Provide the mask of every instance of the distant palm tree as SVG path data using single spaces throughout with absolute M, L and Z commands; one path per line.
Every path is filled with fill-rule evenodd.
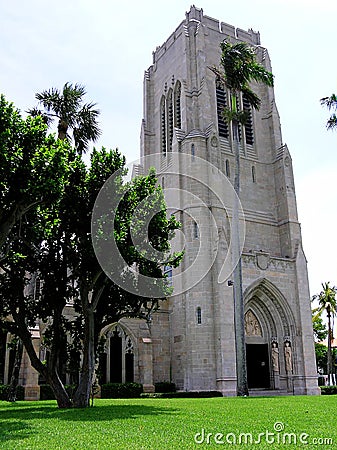
M 336 300 L 337 288 L 335 287 L 331 287 L 328 282 L 326 283 L 322 283 L 323 290 L 318 294 L 313 296 L 313 300 L 318 300 L 318 307 L 314 309 L 314 318 L 321 316 L 325 311 L 328 319 L 328 346 L 327 365 L 328 383 L 329 385 L 334 384 L 332 374 L 333 376 L 332 351 L 333 329 L 331 322 L 331 318 L 333 319 L 336 314 L 336 310 L 337 304 Z
M 245 42 L 241 42 L 233 44 L 227 41 L 225 41 L 220 44 L 221 51 L 220 68 L 216 67 L 210 68 L 215 74 L 220 82 L 228 89 L 230 97 L 229 107 L 223 109 L 223 114 L 224 118 L 227 122 L 232 124 L 235 160 L 234 190 L 239 198 L 240 194 L 240 160 L 239 137 L 239 126 L 245 124 L 250 114 L 245 111 L 240 111 L 238 103 L 240 95 L 244 96 L 252 108 L 258 109 L 261 102 L 259 97 L 252 90 L 249 85 L 252 80 L 269 86 L 273 86 L 273 75 L 257 62 L 255 50 Z M 233 272 L 234 281 L 235 325 L 236 347 L 237 381 L 237 395 L 241 396 L 248 395 L 244 318 L 244 307 L 242 283 L 242 272 L 240 251 L 238 205 L 234 205 L 233 214 L 234 243 L 235 253 L 234 258 L 239 260 Z
M 320 98 L 321 105 L 326 106 L 330 112 L 331 109 L 337 110 L 337 98 L 335 94 L 333 94 L 329 97 L 325 97 L 321 99 Z M 337 128 L 337 118 L 336 113 L 333 113 L 328 120 L 326 125 L 327 129 L 333 129 Z
M 75 146 L 77 153 L 82 154 L 87 150 L 89 142 L 97 140 L 101 133 L 97 120 L 99 114 L 99 110 L 95 108 L 96 104 L 92 103 L 83 104 L 83 98 L 86 93 L 84 86 L 77 84 L 66 83 L 61 91 L 55 87 L 36 94 L 36 98 L 45 109 L 45 112 L 36 107 L 28 111 L 32 116 L 41 115 L 45 120 L 48 125 L 56 118 L 58 121 L 58 138 L 62 140 L 67 138 L 71 139 L 69 132 L 71 129 Z

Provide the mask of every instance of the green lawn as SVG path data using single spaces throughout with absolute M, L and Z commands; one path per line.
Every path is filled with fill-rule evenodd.
M 54 401 L 34 402 L 18 402 L 14 404 L 0 402 L 0 449 L 42 449 L 46 450 L 63 449 L 152 449 L 156 450 L 167 449 L 220 448 L 253 449 L 295 448 L 318 449 L 337 448 L 337 429 L 336 424 L 337 396 L 305 397 L 289 397 L 255 398 L 168 399 L 96 400 L 93 408 L 82 410 L 58 410 Z

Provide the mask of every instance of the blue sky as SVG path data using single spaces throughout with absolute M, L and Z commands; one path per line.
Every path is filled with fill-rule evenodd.
M 151 64 L 153 50 L 164 41 L 185 17 L 185 11 L 189 10 L 191 2 L 182 0 L 129 2 L 110 0 L 80 0 L 49 2 L 42 0 L 11 0 L 0 0 L 0 35 L 1 49 L 0 91 L 23 111 L 35 104 L 34 93 L 52 87 L 62 87 L 65 82 L 77 82 L 86 85 L 89 100 L 97 102 L 101 112 L 102 137 L 98 144 L 111 148 L 118 147 L 130 162 L 138 158 L 139 138 L 143 101 L 142 97 L 143 73 Z M 243 29 L 251 28 L 261 33 L 261 44 L 268 49 L 275 77 L 276 100 L 281 119 L 283 142 L 287 143 L 293 159 L 299 216 L 302 227 L 304 248 L 308 261 L 311 294 L 319 292 L 321 282 L 330 281 L 337 285 L 337 240 L 336 236 L 337 210 L 337 151 L 337 133 L 325 131 L 325 123 L 329 113 L 320 106 L 319 99 L 337 92 L 337 59 L 335 55 L 335 24 L 337 17 L 337 0 L 243 0 L 236 2 L 221 0 L 203 0 L 195 6 L 203 8 L 204 14 Z

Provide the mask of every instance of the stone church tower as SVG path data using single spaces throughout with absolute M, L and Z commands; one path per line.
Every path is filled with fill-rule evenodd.
M 219 171 L 233 184 L 234 173 L 233 137 L 231 127 L 222 119 L 221 109 L 227 103 L 227 92 L 217 81 L 209 66 L 219 65 L 220 55 L 219 43 L 228 38 L 232 42 L 245 41 L 256 49 L 259 62 L 272 71 L 267 50 L 260 46 L 260 35 L 252 30 L 244 31 L 204 15 L 203 10 L 192 6 L 185 19 L 169 37 L 153 54 L 153 63 L 145 73 L 144 84 L 144 114 L 141 137 L 141 157 L 159 153 L 158 177 L 164 189 L 177 188 L 182 192 L 189 191 L 203 200 L 207 206 L 203 219 L 198 222 L 203 210 L 192 200 L 177 208 L 176 217 L 181 221 L 185 244 L 184 260 L 179 268 L 173 270 L 173 284 L 175 293 L 154 317 L 150 337 L 153 381 L 172 380 L 180 390 L 219 390 L 225 395 L 236 395 L 236 375 L 233 294 L 229 272 L 225 280 L 219 283 L 219 270 L 228 248 L 231 211 L 220 208 L 217 199 L 192 181 L 172 174 L 172 161 L 177 154 L 188 154 L 198 167 L 200 179 L 209 179 L 213 168 Z M 251 111 L 244 97 L 239 99 L 242 108 L 249 112 L 249 121 L 240 131 L 241 177 L 240 198 L 245 220 L 245 236 L 242 255 L 242 271 L 244 295 L 248 383 L 250 389 L 271 389 L 298 394 L 318 394 L 306 261 L 302 246 L 300 226 L 298 219 L 291 157 L 287 146 L 282 143 L 279 117 L 272 88 L 254 84 L 253 88 L 262 100 L 260 111 Z M 188 289 L 177 289 L 175 280 L 179 274 L 186 274 L 183 283 L 187 283 Z M 188 270 L 197 256 L 198 262 L 189 276 Z M 213 167 L 208 174 L 200 159 Z M 217 257 L 212 257 L 215 244 L 218 248 Z M 210 267 L 203 274 L 200 266 Z

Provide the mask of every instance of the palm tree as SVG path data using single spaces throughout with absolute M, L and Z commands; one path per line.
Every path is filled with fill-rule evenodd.
M 337 98 L 335 94 L 333 94 L 329 97 L 325 97 L 321 99 L 320 98 L 321 105 L 323 105 L 327 107 L 329 111 L 332 109 L 337 110 Z M 336 113 L 333 113 L 328 120 L 326 125 L 327 129 L 336 129 L 337 127 L 337 118 Z
M 225 40 L 220 45 L 221 51 L 220 68 L 216 67 L 209 68 L 214 72 L 218 79 L 229 92 L 229 108 L 224 108 L 223 113 L 224 119 L 232 125 L 235 161 L 234 189 L 239 199 L 240 195 L 240 163 L 239 130 L 240 124 L 244 125 L 248 119 L 248 115 L 246 111 L 240 111 L 239 104 L 239 99 L 242 94 L 253 109 L 259 109 L 261 100 L 252 90 L 248 84 L 253 81 L 269 86 L 273 86 L 273 75 L 257 62 L 255 51 L 246 42 L 241 42 L 233 44 Z M 233 207 L 233 223 L 234 261 L 238 261 L 233 273 L 235 327 L 236 347 L 237 385 L 237 395 L 242 396 L 248 395 L 244 318 L 244 307 L 242 283 L 242 272 L 240 248 L 238 205 L 236 200 Z
M 28 111 L 32 116 L 41 115 L 48 125 L 56 118 L 58 121 L 58 138 L 62 140 L 67 138 L 70 139 L 69 130 L 72 130 L 73 139 L 77 153 L 81 154 L 87 150 L 89 141 L 96 141 L 101 133 L 97 120 L 99 114 L 99 110 L 95 108 L 96 104 L 92 103 L 83 104 L 83 98 L 86 93 L 84 86 L 77 84 L 66 83 L 61 91 L 56 88 L 52 88 L 36 94 L 36 98 L 46 111 L 42 111 L 36 107 Z
M 334 384 L 333 381 L 332 347 L 333 333 L 333 328 L 331 322 L 331 318 L 333 319 L 336 314 L 337 303 L 336 301 L 337 287 L 330 287 L 329 282 L 321 284 L 323 289 L 319 294 L 313 296 L 313 300 L 318 300 L 318 307 L 314 309 L 314 318 L 320 316 L 325 312 L 326 312 L 328 320 L 328 346 L 327 365 L 328 383 L 329 385 Z

